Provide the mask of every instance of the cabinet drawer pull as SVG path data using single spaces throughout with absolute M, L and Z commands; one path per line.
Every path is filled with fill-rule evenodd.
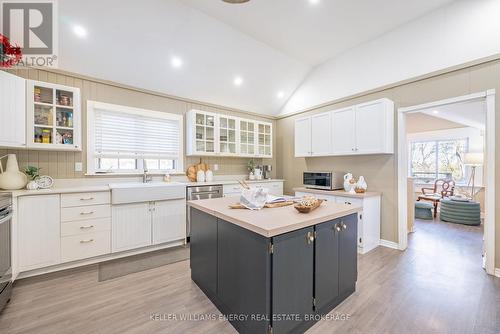
M 90 197 L 86 198 L 80 198 L 80 201 L 87 201 L 94 200 L 94 197 Z
M 345 201 L 344 204 L 351 205 L 353 204 L 350 202 Z
M 314 233 L 312 232 L 308 232 L 306 236 L 306 240 L 308 244 L 311 244 L 314 240 Z
M 89 225 L 85 226 L 80 226 L 80 229 L 89 229 L 94 228 L 94 225 Z
M 91 211 L 87 212 L 81 212 L 80 215 L 90 215 L 96 213 L 94 211 Z
M 82 240 L 79 242 L 83 244 L 84 243 L 90 243 L 94 241 L 94 239 L 88 239 L 86 240 Z

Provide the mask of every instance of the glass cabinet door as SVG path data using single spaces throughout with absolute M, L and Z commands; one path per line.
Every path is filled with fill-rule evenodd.
M 196 113 L 195 116 L 196 127 L 195 131 L 196 135 L 196 151 L 203 153 L 215 153 L 215 116 L 213 115 L 202 113 Z
M 251 121 L 240 120 L 240 153 L 246 155 L 255 155 L 255 123 Z
M 219 152 L 222 154 L 236 154 L 237 150 L 236 149 L 236 119 L 228 117 L 220 116 L 219 119 Z
M 35 84 L 33 88 L 33 143 L 37 144 L 74 145 L 74 99 L 73 92 L 60 89 L 43 86 L 43 84 Z
M 265 156 L 271 156 L 271 146 L 272 148 L 271 139 L 272 134 L 271 131 L 271 125 L 269 124 L 259 123 L 258 126 L 258 155 Z

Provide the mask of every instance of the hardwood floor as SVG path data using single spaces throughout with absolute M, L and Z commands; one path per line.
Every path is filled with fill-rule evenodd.
M 307 332 L 310 333 L 500 333 L 500 279 L 486 275 L 481 267 L 482 227 L 470 227 L 439 222 L 416 221 L 417 231 L 410 236 L 408 250 L 404 252 L 381 247 L 359 258 L 359 278 L 356 292 L 331 313 L 350 315 L 348 320 L 322 320 Z M 178 316 L 192 314 L 197 315 L 208 314 L 221 315 L 218 311 L 190 279 L 188 260 L 98 283 L 98 266 L 93 266 L 41 277 L 22 280 L 16 283 L 12 301 L 0 316 L 0 333 L 73 333 L 236 333 L 228 322 L 219 320 L 203 321 L 169 320 L 165 318 L 169 313 Z M 163 318 L 151 320 L 153 314 Z

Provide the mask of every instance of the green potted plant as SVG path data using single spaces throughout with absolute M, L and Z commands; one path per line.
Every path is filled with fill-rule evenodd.
M 255 178 L 254 172 L 255 170 L 256 165 L 254 159 L 250 159 L 248 163 L 247 164 L 247 169 L 249 172 L 249 180 L 254 180 Z
M 40 177 L 40 170 L 42 169 L 34 166 L 27 166 L 24 171 L 26 175 L 30 178 L 30 182 L 25 187 L 29 190 L 35 190 L 39 189 L 39 185 L 38 184 L 35 180 Z

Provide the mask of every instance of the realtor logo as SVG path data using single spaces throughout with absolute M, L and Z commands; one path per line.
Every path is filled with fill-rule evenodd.
M 41 1 L 33 0 L 29 1 L 15 0 L 0 0 L 2 24 L 1 23 L 2 35 L 9 39 L 11 44 L 21 47 L 22 59 L 16 66 L 36 66 L 57 67 L 57 21 L 56 0 L 49 0 Z

